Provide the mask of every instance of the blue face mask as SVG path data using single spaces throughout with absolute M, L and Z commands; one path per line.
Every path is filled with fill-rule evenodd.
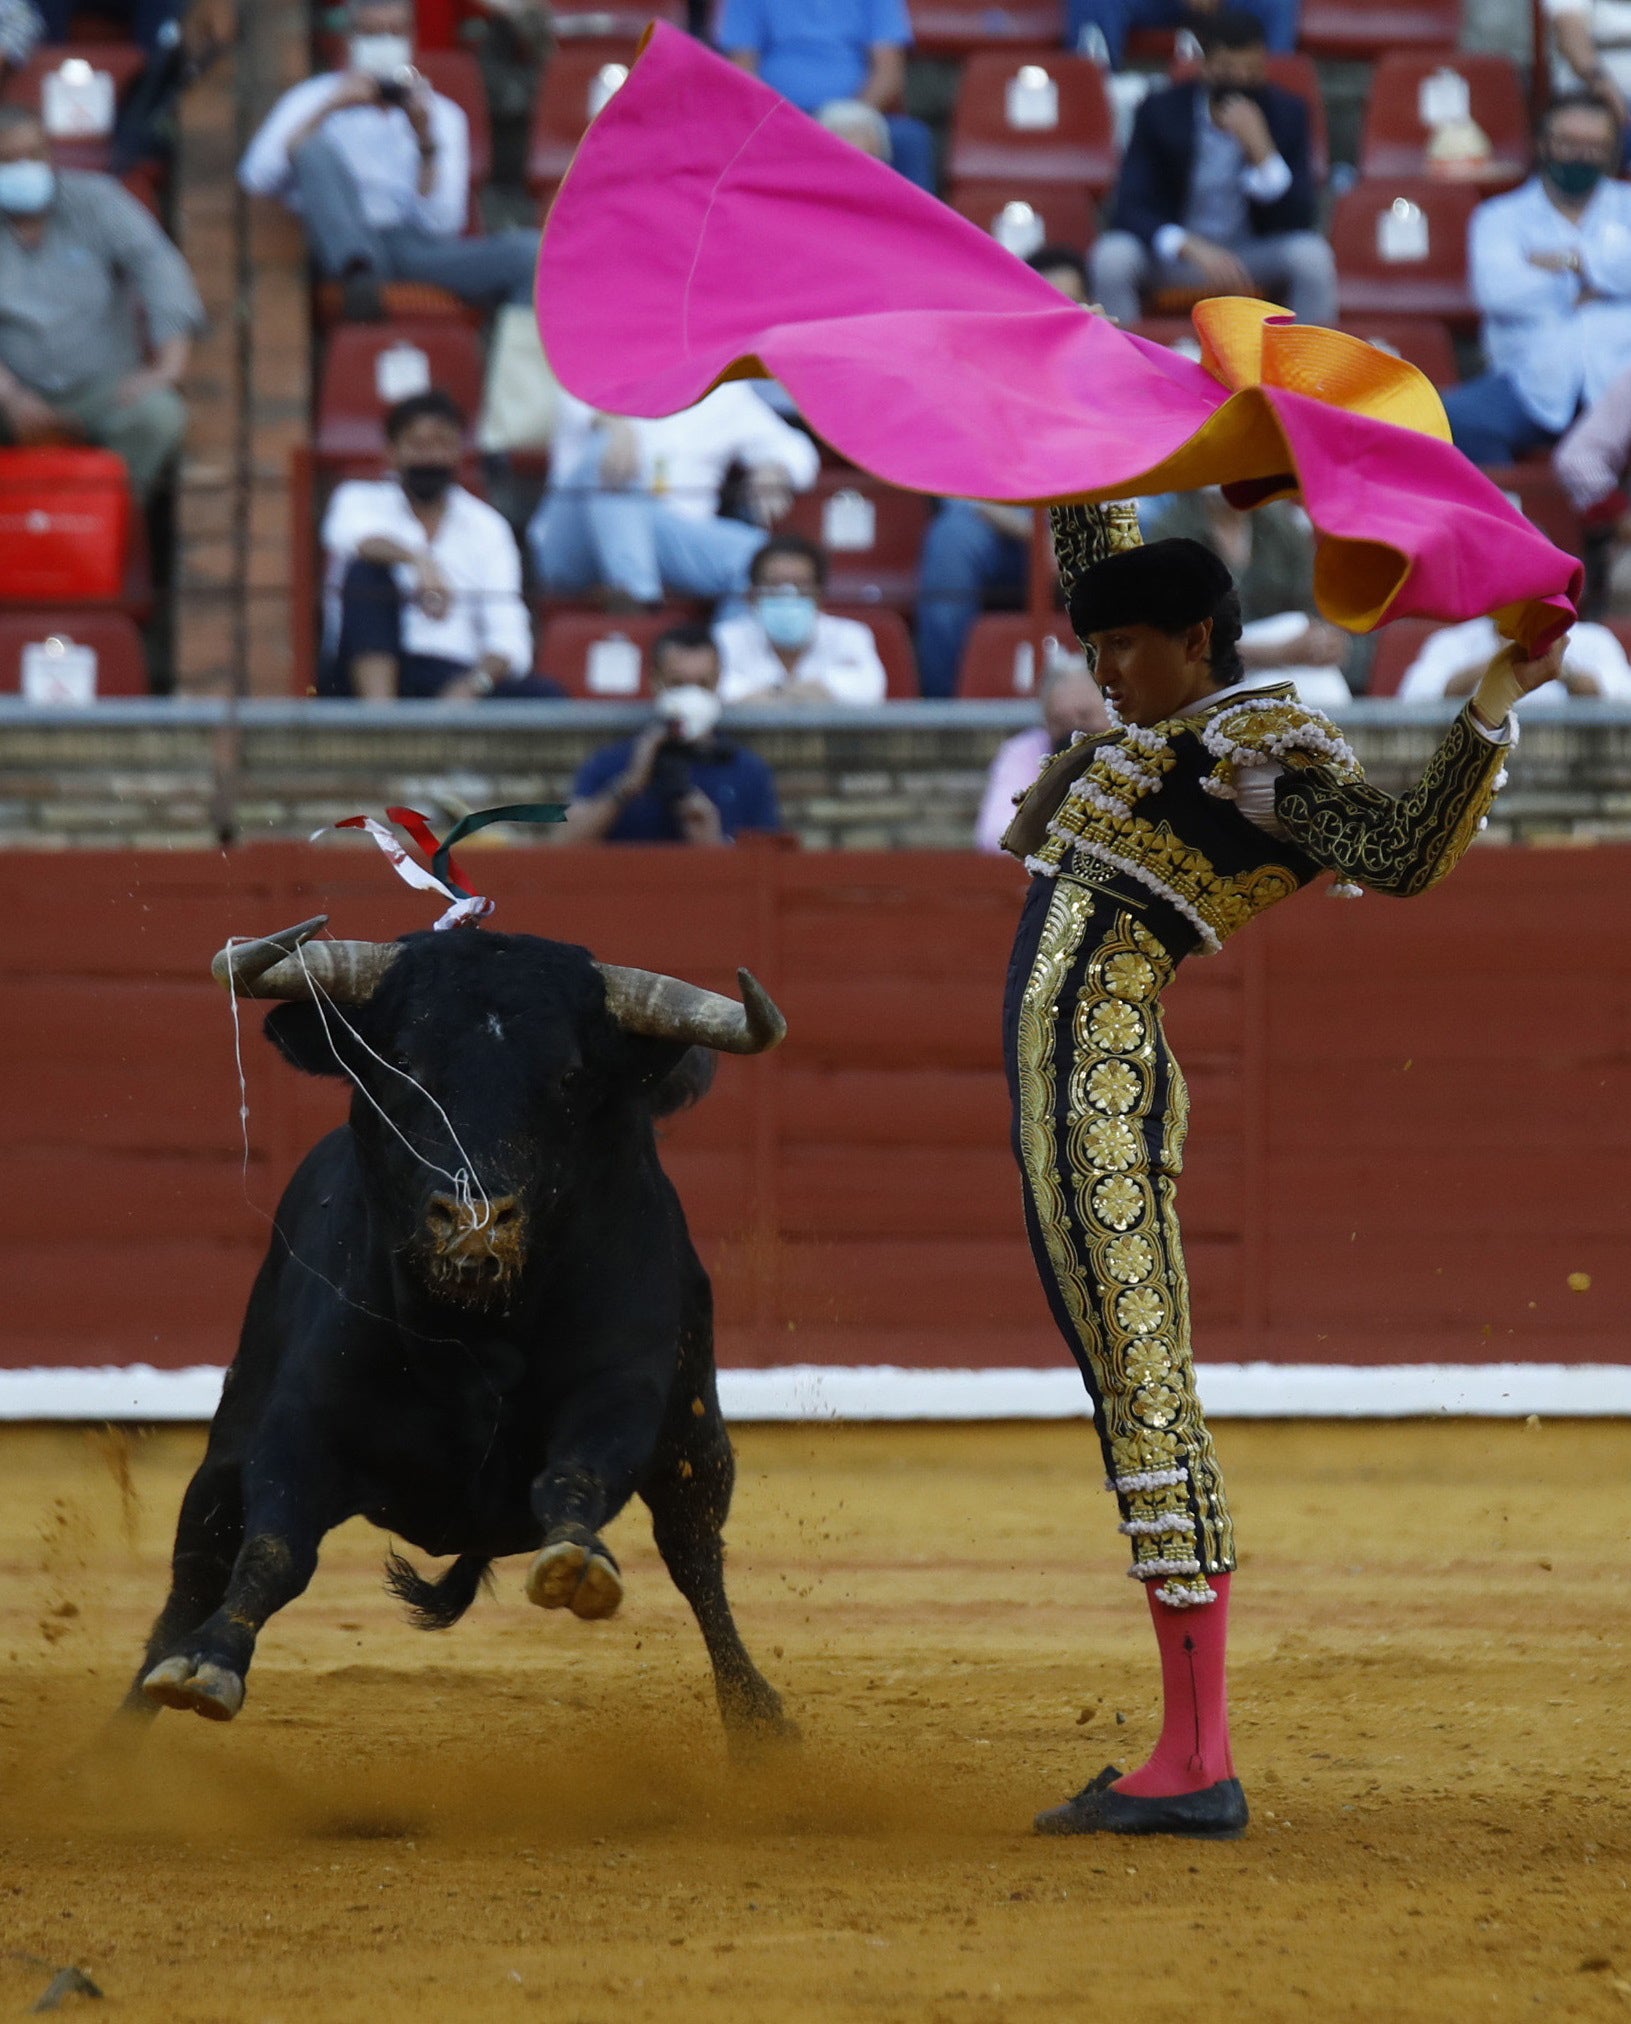
M 0 163 L 0 212 L 16 216 L 36 216 L 48 208 L 55 194 L 55 171 L 49 163 L 32 158 Z
M 791 651 L 808 645 L 814 635 L 819 609 L 815 599 L 803 593 L 791 590 L 781 590 L 761 594 L 757 602 L 758 614 L 771 644 L 777 648 Z

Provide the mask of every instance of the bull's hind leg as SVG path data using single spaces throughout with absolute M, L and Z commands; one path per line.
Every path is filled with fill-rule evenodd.
M 735 1471 L 733 1454 L 711 1381 L 699 1396 L 705 1411 L 686 1420 L 676 1440 L 663 1442 L 641 1494 L 652 1512 L 655 1542 L 676 1585 L 694 1612 L 711 1661 L 720 1711 L 733 1745 L 771 1739 L 798 1740 L 798 1727 L 784 1714 L 780 1696 L 753 1663 L 737 1630 L 725 1590 L 723 1529 L 730 1507 Z
M 242 1541 L 243 1519 L 241 1484 L 238 1468 L 206 1460 L 191 1481 L 182 1501 L 173 1551 L 170 1592 L 150 1634 L 145 1656 L 121 1707 L 124 1713 L 149 1715 L 156 1713 L 161 1701 L 143 1691 L 143 1681 L 221 1606 Z

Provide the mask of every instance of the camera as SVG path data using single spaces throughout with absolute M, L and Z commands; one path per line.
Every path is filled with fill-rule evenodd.
M 405 106 L 413 94 L 420 81 L 420 73 L 412 65 L 404 65 L 378 83 L 377 94 L 379 103 L 383 106 Z
M 658 749 L 653 762 L 650 778 L 650 791 L 665 807 L 670 808 L 682 801 L 691 793 L 695 784 L 691 761 L 686 746 L 677 733 L 671 733 Z

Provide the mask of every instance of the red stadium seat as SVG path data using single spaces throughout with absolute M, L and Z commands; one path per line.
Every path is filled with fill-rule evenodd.
M 1418 367 L 1440 390 L 1460 383 L 1453 340 L 1448 325 L 1437 319 L 1378 316 L 1347 317 L 1342 325 L 1346 330 Z
M 1083 253 L 1097 237 L 1097 215 L 1092 195 L 1085 185 L 1063 186 L 1047 182 L 1031 182 L 1017 176 L 999 181 L 953 181 L 947 199 L 958 212 L 985 231 L 1000 237 L 1024 258 L 1027 243 L 1034 249 L 1044 243 L 1063 244 Z M 1008 229 L 998 234 L 999 221 Z
M 1482 196 L 1476 187 L 1424 179 L 1365 179 L 1343 195 L 1334 211 L 1330 232 L 1338 273 L 1342 320 L 1374 315 L 1439 317 L 1462 328 L 1478 321 L 1467 277 L 1467 235 L 1470 216 Z
M 41 46 L 24 67 L 7 76 L 0 90 L 0 101 L 27 106 L 50 118 L 48 99 L 60 104 L 67 114 L 80 109 L 88 121 L 104 88 L 92 81 L 101 74 L 111 80 L 111 101 L 114 109 L 122 102 L 146 64 L 142 51 L 134 45 L 115 41 Z M 52 156 L 61 167 L 106 171 L 111 155 L 112 119 L 105 126 L 96 120 L 88 130 L 75 131 L 73 124 L 50 133 Z M 89 84 L 86 92 L 47 90 L 47 79 L 62 75 L 65 65 L 85 65 L 81 84 Z
M 922 496 L 894 489 L 860 472 L 821 472 L 812 491 L 797 495 L 783 526 L 821 545 L 829 560 L 828 593 L 835 603 L 910 608 L 916 601 L 920 555 L 928 514 L 928 503 Z
M 486 90 L 476 58 L 466 50 L 428 49 L 419 52 L 418 66 L 434 91 L 458 105 L 467 118 L 469 133 L 469 179 L 472 201 L 490 180 L 492 171 L 492 139 Z
M 1036 652 L 1036 621 L 1026 614 L 994 613 L 980 616 L 970 633 L 961 668 L 958 693 L 964 699 L 993 699 L 1036 698 L 1049 655 L 1048 641 L 1055 641 L 1059 652 L 1075 656 L 1079 651 L 1066 618 L 1060 613 L 1044 635 L 1043 656 Z
M 1415 660 L 1427 638 L 1441 628 L 1439 621 L 1412 617 L 1396 620 L 1382 627 L 1376 634 L 1376 652 L 1366 693 L 1372 697 L 1396 697 L 1403 677 Z
M 627 69 L 627 59 L 608 56 L 602 48 L 562 45 L 550 60 L 535 104 L 526 160 L 526 183 L 547 209 L 594 114 Z
M 94 658 L 88 673 L 94 698 L 147 696 L 150 692 L 142 640 L 134 622 L 126 612 L 78 607 L 51 607 L 0 611 L 0 693 L 23 694 L 26 658 L 29 682 L 41 703 L 82 701 L 83 663 L 70 651 L 57 655 L 47 644 L 59 640 L 66 648 L 88 648 Z
M 1458 172 L 1460 178 L 1488 187 L 1510 186 L 1527 175 L 1531 153 L 1529 123 L 1522 83 L 1513 61 L 1502 55 L 1425 55 L 1396 52 L 1384 56 L 1376 66 L 1367 103 L 1359 166 L 1364 177 L 1424 175 L 1434 173 L 1428 154 L 1434 128 L 1457 114 L 1458 97 L 1492 144 L 1491 158 Z
M 912 0 L 910 15 L 915 46 L 923 55 L 960 57 L 1001 45 L 1058 48 L 1065 36 L 1065 7 L 1062 0 Z
M 403 324 L 353 324 L 340 326 L 329 337 L 319 382 L 314 449 L 324 462 L 375 461 L 385 452 L 383 418 L 386 409 L 399 399 L 433 386 L 449 394 L 473 421 L 480 407 L 484 364 L 479 340 L 465 325 L 449 321 Z
M 1316 58 L 1378 59 L 1392 51 L 1437 49 L 1453 52 L 1459 43 L 1462 26 L 1462 0 L 1303 0 L 1298 40 L 1301 48 Z
M 1521 511 L 1556 547 L 1573 556 L 1583 556 L 1585 537 L 1581 520 L 1547 458 L 1540 458 L 1529 462 L 1487 469 L 1485 475 L 1516 501 Z
M 1030 53 L 985 52 L 971 57 L 964 69 L 953 118 L 948 173 L 952 183 L 1017 181 L 1104 194 L 1114 183 L 1118 165 L 1113 115 L 1099 67 L 1088 59 L 1052 52 Z
M 833 616 L 859 620 L 870 628 L 886 674 L 887 698 L 892 701 L 917 699 L 921 694 L 914 648 L 905 620 L 897 610 L 835 604 L 828 607 Z

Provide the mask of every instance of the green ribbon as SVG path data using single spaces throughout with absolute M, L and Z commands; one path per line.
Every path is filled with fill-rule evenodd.
M 437 849 L 432 861 L 432 871 L 458 898 L 467 899 L 473 897 L 453 880 L 449 865 L 450 854 L 455 845 L 467 836 L 495 823 L 551 823 L 565 821 L 566 807 L 558 803 L 536 802 L 501 806 L 473 812 L 460 820 Z

